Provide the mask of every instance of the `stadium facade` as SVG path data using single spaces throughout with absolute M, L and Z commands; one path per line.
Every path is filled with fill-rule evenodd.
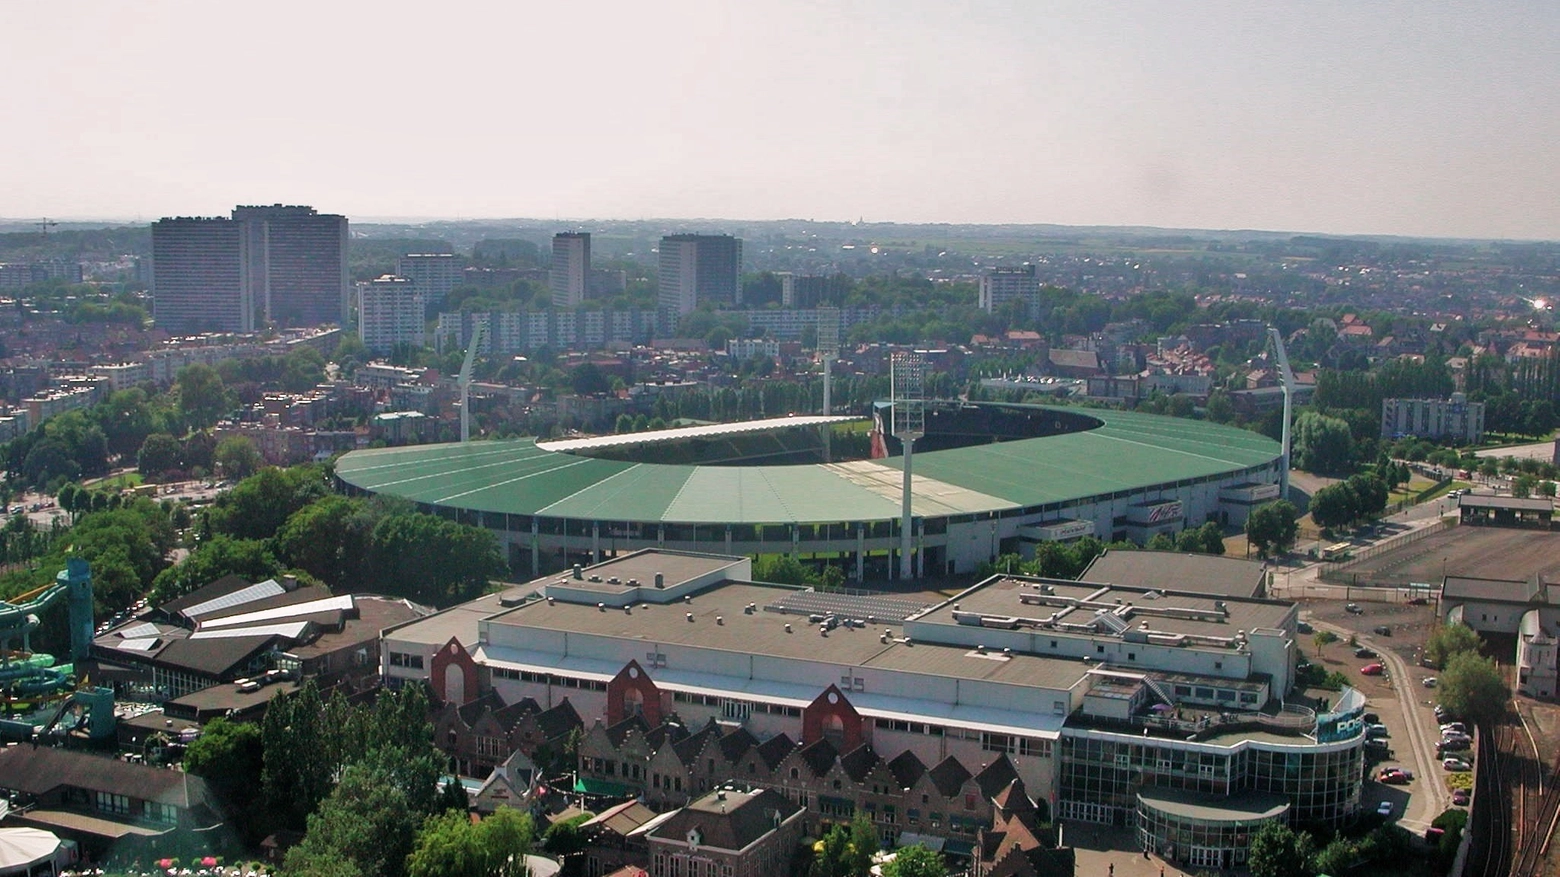
M 535 574 L 651 548 L 736 555 L 790 554 L 809 562 L 837 564 L 856 581 L 887 579 L 898 565 L 901 457 L 800 463 L 802 459 L 830 459 L 820 432 L 850 418 L 795 418 L 546 443 L 528 439 L 368 450 L 349 453 L 337 463 L 336 476 L 344 490 L 403 497 L 424 510 L 495 531 L 514 569 Z M 1126 412 L 1006 405 L 965 405 L 928 412 L 928 436 L 917 444 L 913 482 L 914 567 L 918 575 L 965 573 L 1004 553 L 1032 554 L 1038 543 L 1088 537 L 1142 542 L 1211 520 L 1239 527 L 1253 506 L 1276 497 L 1281 464 L 1279 443 L 1248 431 L 1199 421 Z

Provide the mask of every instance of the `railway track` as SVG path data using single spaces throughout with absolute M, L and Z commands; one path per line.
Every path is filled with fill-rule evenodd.
M 1540 877 L 1551 831 L 1560 811 L 1560 765 L 1552 770 L 1542 762 L 1517 712 L 1509 709 L 1500 720 L 1487 726 L 1479 735 L 1476 793 L 1481 802 L 1472 815 L 1470 829 L 1474 832 L 1465 877 Z

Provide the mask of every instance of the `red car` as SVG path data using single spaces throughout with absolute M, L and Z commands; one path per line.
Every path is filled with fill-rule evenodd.
M 1451 799 L 1453 804 L 1459 806 L 1467 806 L 1470 802 L 1470 795 L 1468 791 L 1463 789 L 1458 789 L 1453 792 Z
M 1407 784 L 1411 782 L 1411 776 L 1403 771 L 1390 769 L 1381 772 L 1378 778 L 1378 782 L 1385 784 Z
M 1384 675 L 1385 670 L 1384 666 L 1379 663 L 1372 663 L 1362 667 L 1360 671 L 1363 675 L 1372 676 Z

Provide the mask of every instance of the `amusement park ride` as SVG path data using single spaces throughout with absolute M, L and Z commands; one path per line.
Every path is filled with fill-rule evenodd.
M 93 598 L 90 566 L 85 560 L 71 558 L 52 584 L 0 603 L 0 715 L 0 738 L 23 739 L 45 738 L 54 733 L 97 741 L 115 734 L 114 697 L 111 689 L 78 684 L 75 664 L 88 658 L 93 636 Z M 41 625 L 39 615 L 64 599 L 67 605 L 70 640 L 70 663 L 56 664 L 52 655 L 31 651 L 31 634 Z

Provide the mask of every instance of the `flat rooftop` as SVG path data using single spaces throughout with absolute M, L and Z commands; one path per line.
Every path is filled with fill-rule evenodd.
M 1290 808 L 1290 801 L 1282 795 L 1257 792 L 1244 792 L 1227 796 L 1208 795 L 1179 789 L 1143 786 L 1137 796 L 1152 808 L 1179 818 L 1206 823 L 1237 823 L 1276 818 Z
M 1281 628 L 1293 609 L 1293 604 L 1279 601 L 1182 593 L 1160 589 L 1023 577 L 998 576 L 962 593 L 913 620 L 919 623 L 957 625 L 955 613 L 1042 621 L 1062 612 L 1059 621 L 1074 624 L 1088 624 L 1100 607 L 1113 612 L 1120 605 L 1131 607 L 1117 616 L 1136 629 L 1146 621 L 1154 632 L 1225 638 L 1258 628 Z M 1068 601 L 1078 601 L 1084 604 L 1068 611 Z
M 1268 569 L 1263 562 L 1209 555 L 1162 551 L 1108 549 L 1097 557 L 1079 577 L 1082 581 L 1107 583 L 1131 587 L 1156 588 L 1228 597 L 1255 597 L 1261 588 Z

